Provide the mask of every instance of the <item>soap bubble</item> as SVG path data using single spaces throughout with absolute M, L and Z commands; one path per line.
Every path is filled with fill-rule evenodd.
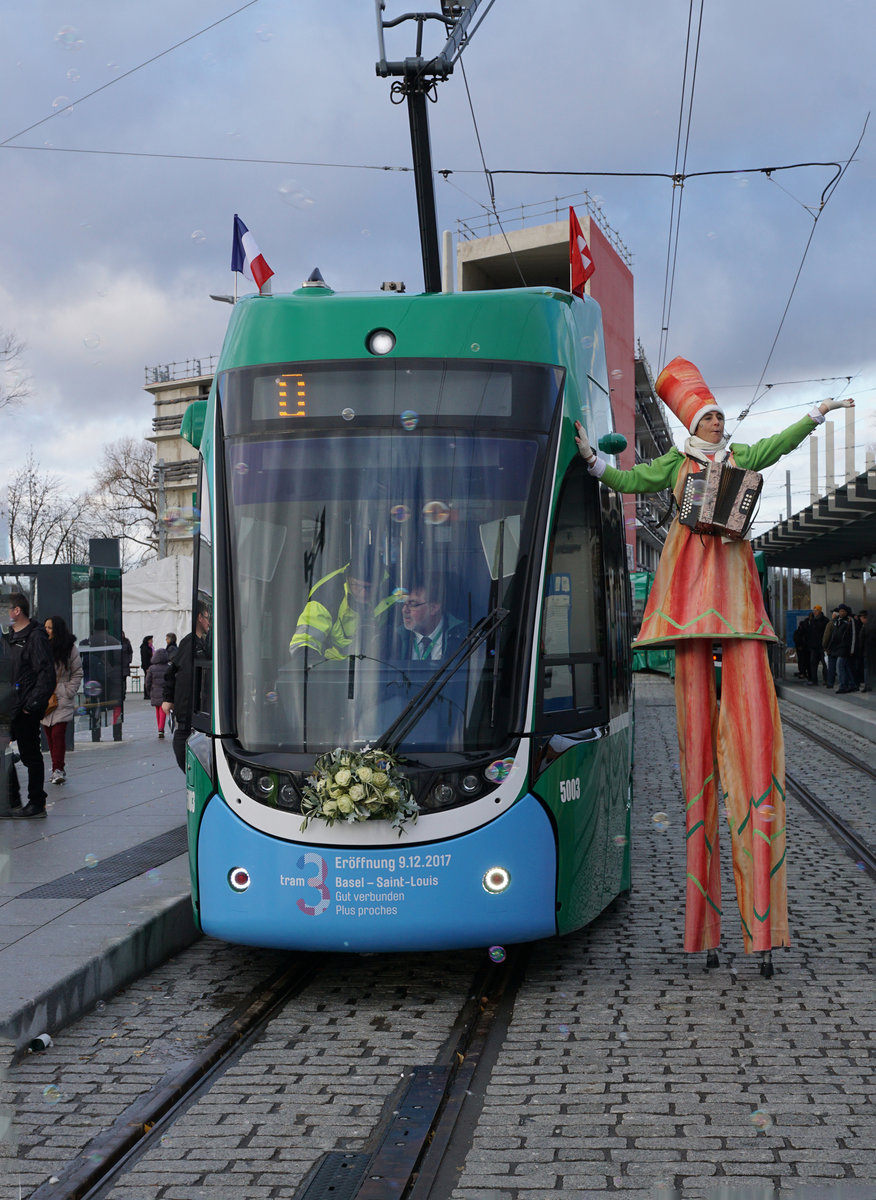
M 652 822 L 657 829 L 663 831 L 669 828 L 670 823 L 668 815 L 664 812 L 657 812 L 652 817 Z
M 51 1104 L 57 1104 L 61 1099 L 61 1090 L 54 1084 L 49 1084 L 42 1090 L 42 1095 L 45 1102 Z
M 90 680 L 83 685 L 83 690 L 86 695 L 93 697 L 99 696 L 102 691 L 102 686 L 97 680 Z
M 191 234 L 191 240 L 198 244 L 203 244 L 208 239 L 204 231 L 200 229 L 196 229 Z
M 98 349 L 101 343 L 101 339 L 99 335 L 95 333 L 89 333 L 83 339 L 83 343 L 86 348 L 90 350 L 94 350 Z
M 282 201 L 287 204 L 300 210 L 305 210 L 313 206 L 314 202 L 312 195 L 297 181 L 293 179 L 287 179 L 278 186 L 278 192 Z
M 771 805 L 763 804 L 758 811 L 763 822 L 768 823 L 772 822 L 775 817 L 775 808 Z
M 347 407 L 342 410 L 341 415 L 344 420 L 348 422 L 353 420 L 355 416 L 355 411 L 351 408 Z
M 424 518 L 426 524 L 435 526 L 443 524 L 449 520 L 450 514 L 450 510 L 448 506 L 441 501 L 437 500 L 427 501 L 422 510 Z
M 273 704 L 277 703 L 278 695 L 276 691 L 268 691 L 265 696 L 265 699 L 267 703 Z
M 616 835 L 613 840 L 615 845 L 616 846 L 621 848 L 626 846 L 628 841 L 627 837 L 624 835 Z
M 274 35 L 270 26 L 262 25 L 256 28 L 255 32 L 258 39 L 263 42 L 268 42 L 272 40 Z
M 403 428 L 409 431 L 413 430 L 417 427 L 419 420 L 418 414 L 412 410 L 407 410 L 401 414 L 400 419 Z
M 495 945 L 490 947 L 488 952 L 491 960 L 495 963 L 500 963 L 506 960 L 506 950 L 501 946 Z
M 773 1127 L 773 1120 L 770 1114 L 765 1110 L 758 1109 L 752 1112 L 750 1116 L 750 1121 L 760 1132 L 767 1133 Z
M 76 68 L 70 68 L 66 73 L 66 77 L 68 81 L 73 82 L 77 82 L 80 80 L 80 76 L 79 72 L 74 69 Z
M 620 369 L 615 369 L 610 372 L 611 379 L 615 380 L 619 380 L 623 378 L 623 371 Z
M 55 98 L 52 102 L 52 109 L 64 116 L 72 115 L 73 109 L 70 103 L 69 97 L 62 95 Z
M 390 510 L 390 515 L 393 521 L 400 524 L 409 520 L 411 516 L 411 511 L 405 504 L 396 504 Z
M 57 32 L 54 39 L 56 43 L 66 50 L 71 51 L 77 51 L 84 45 L 83 41 L 79 38 L 77 30 L 71 26 L 62 26 Z
M 249 470 L 248 464 L 244 461 L 239 461 L 234 464 L 233 470 L 236 474 L 242 476 L 247 474 Z
M 480 344 L 474 341 L 471 345 L 472 352 L 476 353 L 480 351 Z
M 84 862 L 86 867 L 93 868 L 98 865 L 99 859 L 94 853 L 90 853 L 85 856 Z

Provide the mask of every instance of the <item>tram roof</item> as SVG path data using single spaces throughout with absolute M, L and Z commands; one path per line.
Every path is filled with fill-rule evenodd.
M 872 466 L 831 493 L 815 501 L 806 509 L 775 526 L 752 541 L 753 549 L 763 552 L 770 566 L 806 569 L 864 569 L 876 561 L 876 467 Z

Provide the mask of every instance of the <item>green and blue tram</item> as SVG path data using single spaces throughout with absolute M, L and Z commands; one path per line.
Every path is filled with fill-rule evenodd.
M 632 740 L 630 600 L 621 502 L 587 475 L 573 439 L 576 418 L 594 435 L 613 428 L 599 305 L 547 288 L 452 294 L 337 295 L 319 279 L 292 294 L 249 297 L 234 306 L 209 400 L 188 412 L 183 433 L 200 449 L 199 526 L 195 540 L 196 600 L 212 609 L 212 632 L 197 668 L 192 733 L 187 750 L 188 829 L 194 907 L 202 930 L 220 939 L 269 947 L 360 952 L 502 945 L 569 932 L 590 921 L 629 885 Z M 316 763 L 373 750 L 391 755 L 406 783 L 416 820 L 304 818 Z M 414 653 L 413 614 L 425 607 L 442 623 L 443 652 Z

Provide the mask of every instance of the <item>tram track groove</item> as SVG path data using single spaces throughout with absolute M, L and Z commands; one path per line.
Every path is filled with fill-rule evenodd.
M 833 742 L 817 733 L 803 724 L 783 714 L 782 719 L 782 724 L 793 729 L 813 742 L 832 753 L 833 755 L 872 779 L 876 780 L 876 769 L 870 764 L 838 746 Z
M 864 867 L 864 869 L 872 878 L 876 878 L 876 853 L 872 847 L 853 830 L 851 826 L 837 814 L 799 779 L 786 770 L 786 785 L 789 792 L 805 806 Z
M 39 1186 L 30 1193 L 29 1200 L 94 1200 L 117 1181 L 118 1176 L 158 1140 L 176 1114 L 188 1107 L 201 1089 L 255 1038 L 275 1013 L 309 985 L 331 960 L 326 956 L 301 954 L 283 971 L 274 973 L 216 1026 L 209 1044 L 180 1067 L 171 1072 L 120 1113 L 109 1129 L 93 1138 L 54 1182 L 50 1181 Z

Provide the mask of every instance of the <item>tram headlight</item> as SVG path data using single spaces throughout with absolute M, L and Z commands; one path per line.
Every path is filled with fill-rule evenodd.
M 452 786 L 444 780 L 435 786 L 433 790 L 433 795 L 437 806 L 442 807 L 451 804 L 455 797 L 455 792 Z
M 461 781 L 461 789 L 466 796 L 472 796 L 478 793 L 481 789 L 481 781 L 477 774 L 466 774 Z
M 291 783 L 287 782 L 280 787 L 278 799 L 281 806 L 288 808 L 294 807 L 298 801 L 298 793 Z
M 484 875 L 482 880 L 482 884 L 485 890 L 490 894 L 501 894 L 509 887 L 511 880 L 510 873 L 504 868 L 499 866 L 495 866 L 488 869 Z
M 300 811 L 300 799 L 304 776 L 302 772 L 267 771 L 259 765 L 242 762 L 228 755 L 234 781 L 245 796 L 269 807 L 278 808 L 287 812 Z
M 240 892 L 246 891 L 250 885 L 251 879 L 249 872 L 246 868 L 238 866 L 231 869 L 228 874 L 228 882 L 233 891 Z
M 392 332 L 386 329 L 377 329 L 368 334 L 366 341 L 366 347 L 371 354 L 378 356 L 382 356 L 391 352 L 394 348 L 396 344 L 396 337 Z

